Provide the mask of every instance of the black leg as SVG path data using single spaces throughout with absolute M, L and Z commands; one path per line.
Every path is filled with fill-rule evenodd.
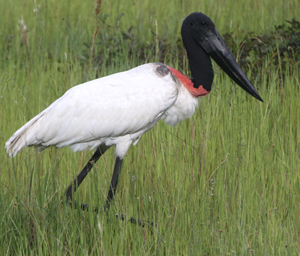
M 105 152 L 108 148 L 109 147 L 103 146 L 102 146 L 98 148 L 93 155 L 86 165 L 76 178 L 72 181 L 68 188 L 66 192 L 66 202 L 68 203 L 72 203 L 72 199 L 73 191 L 74 193 L 87 175 L 93 166 L 98 160 Z
M 103 147 L 97 149 L 94 154 L 80 173 L 73 181 L 69 186 L 66 192 L 66 202 L 70 204 L 70 205 L 74 204 L 75 209 L 77 206 L 76 202 L 72 202 L 72 196 L 89 172 L 93 166 L 105 152 L 109 147 L 105 147 L 101 146 Z M 123 159 L 117 157 L 116 160 L 113 174 L 105 205 L 104 210 L 108 213 L 110 206 L 111 201 L 112 201 L 115 194 L 118 183 L 119 175 L 122 167 Z M 140 226 L 144 227 L 147 225 L 152 228 L 158 225 L 149 221 L 145 221 L 131 217 L 129 221 L 133 224 L 137 224 Z M 121 214 L 120 217 L 117 213 L 115 216 L 124 222 L 126 219 L 125 215 Z M 89 208 L 87 204 L 81 204 L 80 208 L 83 210 L 88 210 Z M 98 212 L 98 207 L 92 207 L 92 212 Z
M 104 209 L 107 213 L 110 207 L 110 204 L 116 192 L 117 184 L 118 184 L 118 180 L 122 165 L 123 159 L 117 156 L 116 160 L 113 174 L 110 187 L 109 189 L 107 198 L 105 207 L 104 208 Z

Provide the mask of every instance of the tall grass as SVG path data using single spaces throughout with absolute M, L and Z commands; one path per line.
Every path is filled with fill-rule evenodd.
M 89 151 L 73 154 L 70 150 L 50 148 L 39 154 L 32 148 L 25 149 L 14 159 L 9 158 L 3 148 L 6 140 L 23 124 L 50 104 L 72 86 L 88 80 L 128 69 L 145 62 L 138 57 L 139 45 L 158 44 L 157 36 L 174 45 L 165 60 L 168 65 L 176 67 L 181 66 L 187 74 L 187 61 L 183 56 L 184 66 L 173 57 L 182 53 L 176 51 L 182 19 L 191 12 L 202 11 L 211 17 L 221 33 L 233 31 L 237 36 L 252 30 L 258 35 L 289 19 L 298 18 L 299 1 L 159 1 L 103 1 L 100 14 L 95 14 L 96 1 L 52 1 L 3 1 L 0 10 L 0 54 L 1 58 L 0 87 L 0 139 L 2 143 L 0 173 L 1 194 L 0 199 L 0 255 L 7 255 L 297 255 L 300 250 L 299 214 L 300 206 L 299 194 L 300 134 L 300 92 L 299 69 L 294 69 L 285 75 L 284 80 L 279 67 L 264 75 L 261 83 L 254 83 L 265 102 L 261 104 L 232 83 L 216 65 L 213 92 L 200 101 L 199 108 L 193 117 L 172 128 L 161 122 L 142 137 L 137 146 L 130 149 L 125 159 L 117 193 L 108 217 L 101 212 L 97 214 L 71 209 L 61 203 L 66 188 L 92 155 Z M 112 148 L 102 157 L 74 196 L 78 201 L 102 207 L 105 201 L 114 162 L 114 156 Z M 132 216 L 158 223 L 156 228 L 143 228 L 115 218 L 114 213 L 125 213 L 128 219 Z M 123 40 L 124 33 L 132 34 L 131 47 L 136 51 L 130 54 L 126 43 L 117 46 L 118 41 Z M 89 60 L 94 34 L 98 25 L 99 29 L 95 40 L 92 64 Z M 157 54 L 155 46 L 146 61 L 157 61 Z

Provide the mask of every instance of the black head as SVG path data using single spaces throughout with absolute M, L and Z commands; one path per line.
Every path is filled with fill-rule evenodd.
M 195 84 L 196 87 L 203 86 L 208 91 L 210 91 L 213 78 L 213 72 L 210 57 L 219 65 L 230 78 L 234 80 L 237 84 L 254 97 L 261 101 L 263 101 L 235 60 L 222 38 L 216 29 L 214 24 L 211 19 L 202 13 L 196 12 L 186 17 L 182 24 L 181 31 L 182 39 L 188 55 L 190 67 Z
M 181 30 L 182 38 L 186 39 L 188 38 L 192 38 L 195 40 L 204 40 L 209 30 L 214 30 L 215 26 L 211 19 L 202 13 L 198 12 L 195 12 L 186 17 L 182 24 Z

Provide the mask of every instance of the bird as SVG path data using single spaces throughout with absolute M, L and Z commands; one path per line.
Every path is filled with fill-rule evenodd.
M 96 151 L 86 165 L 66 190 L 66 202 L 72 204 L 74 193 L 97 161 L 110 147 L 115 146 L 116 160 L 104 208 L 107 213 L 116 191 L 124 157 L 132 144 L 136 145 L 142 135 L 155 126 L 159 120 L 163 120 L 169 125 L 174 126 L 183 120 L 192 116 L 198 106 L 198 102 L 200 98 L 210 93 L 214 77 L 214 73 L 211 60 L 212 58 L 234 82 L 259 101 L 264 102 L 238 64 L 210 18 L 201 12 L 193 12 L 182 21 L 181 32 L 182 41 L 186 51 L 191 75 L 191 79 L 179 71 L 165 64 L 159 63 L 147 63 L 128 70 L 90 81 L 73 87 L 48 107 L 29 121 L 12 135 L 7 141 L 5 145 L 8 154 L 13 158 L 25 147 L 37 146 L 39 152 L 50 146 L 54 146 L 58 148 L 68 147 L 75 152 L 88 149 Z M 81 209 L 88 208 L 86 204 L 82 204 Z

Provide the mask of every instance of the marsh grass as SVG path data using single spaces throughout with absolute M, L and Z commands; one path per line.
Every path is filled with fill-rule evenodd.
M 137 146 L 130 149 L 125 160 L 117 193 L 108 217 L 104 213 L 95 214 L 69 208 L 61 203 L 66 188 L 88 160 L 93 152 L 87 151 L 74 154 L 68 149 L 50 148 L 39 154 L 32 148 L 25 148 L 15 159 L 10 159 L 4 150 L 0 151 L 0 182 L 1 186 L 0 209 L 0 255 L 297 255 L 300 250 L 299 216 L 300 204 L 299 196 L 300 94 L 299 69 L 292 69 L 282 76 L 280 65 L 272 70 L 267 69 L 269 64 L 267 59 L 259 74 L 268 70 L 259 84 L 253 81 L 265 103 L 260 103 L 236 86 L 215 66 L 214 88 L 211 94 L 200 101 L 199 108 L 193 117 L 172 128 L 161 122 L 142 137 Z M 156 41 L 157 36 L 174 43 L 164 61 L 175 68 L 181 67 L 183 72 L 187 73 L 187 61 L 183 53 L 176 50 L 182 18 L 196 10 L 201 10 L 214 20 L 219 31 L 236 33 L 237 37 L 248 31 L 260 33 L 297 16 L 300 7 L 298 1 L 177 1 L 172 2 L 134 1 L 102 1 L 101 12 L 96 16 L 95 11 L 96 2 L 66 1 L 39 2 L 35 1 L 5 2 L 6 7 L 0 10 L 1 41 L 0 45 L 1 63 L 0 86 L 0 134 L 1 146 L 22 125 L 75 85 L 88 80 L 125 70 L 146 62 L 157 61 L 159 46 Z M 101 207 L 105 200 L 114 162 L 114 149 L 110 149 L 99 161 L 74 196 L 77 201 Z M 157 223 L 157 228 L 142 228 L 115 218 L 114 213 L 121 213 Z M 135 52 L 143 51 L 138 45 L 155 45 L 145 60 L 141 60 Z M 130 40 L 124 39 L 124 32 L 134 35 Z M 26 29 L 19 24 L 22 18 Z M 93 43 L 96 27 L 99 29 Z M 184 63 L 178 63 L 179 54 Z M 248 76 L 254 77 L 249 68 Z M 132 52 L 129 59 L 129 43 Z M 94 56 L 90 61 L 91 48 Z

